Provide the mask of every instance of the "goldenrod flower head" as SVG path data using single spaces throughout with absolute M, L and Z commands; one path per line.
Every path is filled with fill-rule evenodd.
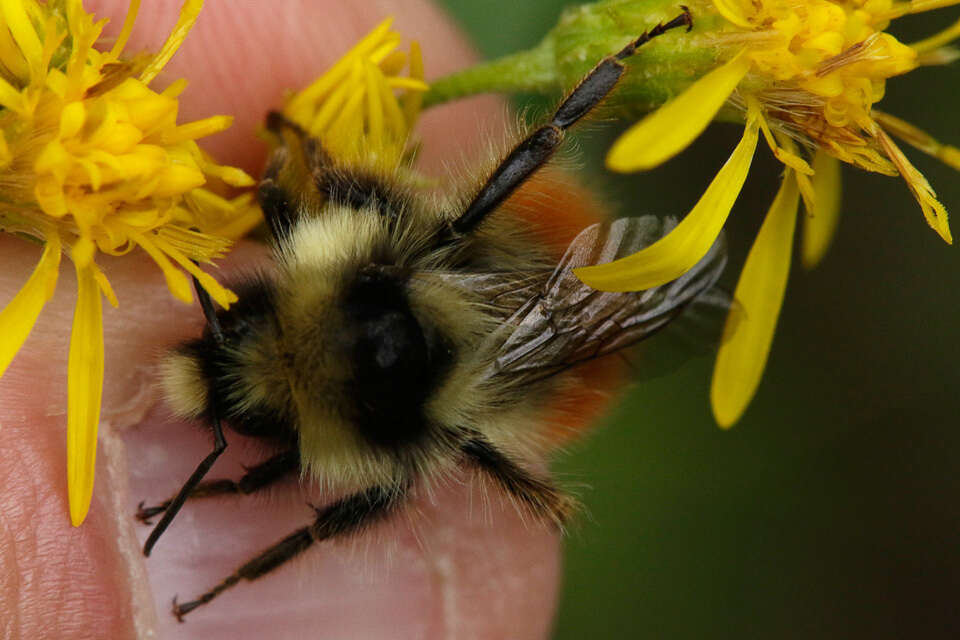
M 904 4 L 885 0 L 804 0 L 787 4 L 776 0 L 716 0 L 699 5 L 704 13 L 724 19 L 701 37 L 718 51 L 721 62 L 675 98 L 622 135 L 609 152 L 607 165 L 618 172 L 646 169 L 660 164 L 690 144 L 715 117 L 745 119 L 744 137 L 695 207 L 670 235 L 641 252 L 612 263 L 577 270 L 585 283 L 603 290 L 646 289 L 680 276 L 704 255 L 720 231 L 744 183 L 760 134 L 785 167 L 785 179 L 750 253 L 735 292 L 739 309 L 728 321 L 715 369 L 711 398 L 717 423 L 727 427 L 737 421 L 753 396 L 765 366 L 785 290 L 799 199 L 803 199 L 807 211 L 803 247 L 804 265 L 815 266 L 829 244 L 839 210 L 839 160 L 876 172 L 902 176 L 919 204 L 927 222 L 946 242 L 952 242 L 946 211 L 926 180 L 891 139 L 889 132 L 960 170 L 960 153 L 909 124 L 872 108 L 883 96 L 886 80 L 927 63 L 940 63 L 953 57 L 943 46 L 960 34 L 960 22 L 927 40 L 908 47 L 884 31 L 891 18 L 953 4 L 960 0 L 918 0 Z
M 409 137 L 420 111 L 422 94 L 429 87 L 423 80 L 423 66 L 420 48 L 417 42 L 411 42 L 409 53 L 398 50 L 403 36 L 391 29 L 392 19 L 388 18 L 378 25 L 311 85 L 289 98 L 284 109 L 284 114 L 305 129 L 308 134 L 321 142 L 324 148 L 334 159 L 355 165 L 364 164 L 387 169 L 398 167 L 407 157 Z M 406 67 L 407 75 L 401 75 Z M 403 91 L 399 97 L 395 91 Z
M 186 0 L 172 34 L 157 55 L 141 55 L 125 60 L 121 56 L 132 29 L 140 0 L 133 0 L 120 35 L 108 51 L 94 48 L 106 20 L 95 21 L 78 0 L 1 0 L 0 9 L 0 229 L 44 242 L 44 251 L 30 279 L 0 313 L 0 376 L 23 344 L 44 305 L 54 294 L 61 252 L 71 257 L 78 277 L 78 292 L 68 365 L 68 478 L 71 520 L 77 526 L 86 516 L 92 493 L 104 360 L 100 295 L 116 306 L 118 302 L 106 276 L 95 263 L 97 251 L 116 256 L 140 247 L 160 266 L 172 295 L 188 303 L 193 301 L 189 273 L 224 307 L 237 298 L 194 264 L 222 256 L 231 240 L 255 224 L 259 214 L 249 194 L 229 201 L 213 185 L 250 186 L 254 181 L 239 169 L 217 165 L 199 149 L 195 140 L 229 127 L 231 118 L 219 116 L 177 125 L 178 96 L 187 84 L 178 80 L 159 93 L 148 86 L 179 47 L 201 8 L 202 0 Z

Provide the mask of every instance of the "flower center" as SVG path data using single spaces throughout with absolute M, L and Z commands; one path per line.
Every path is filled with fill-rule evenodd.
M 884 96 L 886 78 L 909 72 L 918 66 L 916 51 L 883 31 L 894 6 L 891 0 L 853 0 L 846 2 L 819 0 L 791 3 L 780 0 L 713 0 L 718 11 L 739 29 L 728 34 L 731 45 L 743 50 L 751 63 L 751 73 L 742 87 L 760 99 L 774 123 L 792 137 L 825 146 L 841 159 L 874 171 L 891 174 L 897 172 L 862 132 L 870 130 L 871 107 Z

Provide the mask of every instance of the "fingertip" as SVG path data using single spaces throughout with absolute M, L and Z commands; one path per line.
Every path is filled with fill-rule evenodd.
M 66 505 L 65 452 L 66 362 L 75 283 L 66 264 L 56 298 L 45 310 L 32 336 L 4 378 L 0 441 L 4 461 L 17 459 L 7 470 L 22 480 L 20 485 L 4 478 L 0 522 L 0 558 L 10 570 L 0 585 L 0 602 L 19 602 L 25 637 L 49 637 L 47 622 L 53 615 L 70 628 L 55 637 L 83 637 L 91 628 L 116 639 L 141 635 L 155 624 L 153 601 L 163 629 L 170 599 L 185 583 L 156 577 L 172 566 L 195 572 L 199 554 L 187 555 L 179 566 L 150 558 L 151 587 L 133 534 L 135 502 L 148 497 L 140 484 L 128 493 L 123 451 L 109 428 L 102 432 L 93 507 L 83 527 L 70 528 Z M 340 565 L 303 596 L 312 607 L 292 609 L 282 595 L 298 588 L 304 573 L 293 571 L 276 579 L 277 599 L 257 584 L 247 585 L 249 605 L 241 611 L 260 615 L 263 605 L 285 609 L 308 630 L 316 627 L 318 601 L 323 601 L 325 623 L 360 633 L 374 625 L 388 633 L 402 620 L 411 637 L 536 638 L 548 634 L 558 579 L 558 535 L 523 520 L 506 506 L 493 522 L 470 510 L 479 489 L 456 486 L 414 506 L 427 514 L 426 548 L 417 534 L 401 534 L 402 558 L 413 562 L 389 573 L 376 590 L 356 578 L 356 564 L 348 557 L 320 553 L 315 563 Z M 384 7 L 395 12 L 397 29 L 422 42 L 429 77 L 441 75 L 476 59 L 470 47 L 443 12 L 423 0 L 401 0 L 390 3 L 275 0 L 270 3 L 208 3 L 193 32 L 155 85 L 158 89 L 183 76 L 192 83 L 181 99 L 180 122 L 222 113 L 237 116 L 232 128 L 203 142 L 219 160 L 258 174 L 267 149 L 253 136 L 267 110 L 279 106 L 284 91 L 306 85 L 384 16 Z M 98 257 L 116 288 L 122 307 L 105 313 L 106 365 L 103 420 L 114 424 L 157 428 L 142 447 L 129 449 L 130 468 L 147 468 L 175 483 L 182 475 L 156 463 L 158 445 L 172 443 L 170 419 L 151 418 L 155 355 L 165 346 L 199 331 L 203 319 L 197 309 L 172 300 L 155 265 L 133 254 L 119 260 Z M 443 159 L 466 156 L 495 125 L 478 126 L 479 121 L 500 122 L 504 111 L 497 100 L 487 98 L 433 109 L 424 120 L 424 165 L 435 170 Z M 181 0 L 144 2 L 128 51 L 158 50 L 176 19 Z M 87 9 L 113 18 L 105 36 L 119 32 L 128 0 L 89 1 Z M 3 255 L 13 264 L 33 265 L 32 247 L 7 239 L 18 248 Z M 208 534 L 201 520 L 192 526 L 189 514 L 181 531 L 196 539 Z M 42 590 L 31 596 L 24 577 L 32 572 L 54 581 L 33 583 Z M 229 504 L 214 508 L 258 521 L 262 517 Z M 411 601 L 396 598 L 416 584 L 417 607 L 402 608 Z M 4 274 L 12 291 L 25 279 L 15 269 Z M 229 561 L 242 561 L 251 548 L 237 544 Z M 271 613 L 259 621 L 267 634 L 277 622 Z M 396 561 L 384 557 L 373 561 L 375 571 Z M 240 262 L 252 260 L 242 249 L 231 257 Z M 375 605 L 383 615 L 375 620 L 368 612 Z M 349 583 L 355 602 L 341 591 Z M 203 455 L 203 444 L 186 450 Z M 433 631 L 417 635 L 424 623 Z M 268 528 L 267 536 L 286 533 Z
M 118 258 L 100 256 L 98 262 L 107 272 L 122 304 L 118 311 L 108 307 L 105 314 L 106 368 L 94 489 L 89 515 L 80 527 L 71 526 L 67 495 L 66 453 L 67 359 L 77 282 L 70 263 L 62 264 L 56 292 L 0 382 L 0 545 L 0 606 L 3 629 L 10 637 L 74 639 L 93 637 L 120 638 L 142 637 L 142 632 L 156 626 L 152 595 L 126 503 L 128 476 L 123 448 L 115 431 L 140 422 L 157 399 L 152 380 L 155 355 L 164 347 L 195 332 L 200 325 L 195 309 L 171 299 L 159 270 L 144 256 L 135 254 Z M 0 300 L 8 300 L 27 278 L 41 251 L 34 243 L 0 234 L 0 249 L 5 267 L 0 273 Z M 248 246 L 237 253 L 238 259 L 249 261 L 260 252 Z

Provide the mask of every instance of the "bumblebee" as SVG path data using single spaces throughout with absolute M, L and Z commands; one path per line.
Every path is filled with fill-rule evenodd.
M 583 413 L 596 384 L 592 372 L 611 355 L 657 332 L 711 290 L 723 267 L 726 255 L 718 242 L 692 270 L 676 281 L 642 292 L 610 293 L 591 290 L 574 276 L 571 269 L 627 256 L 661 238 L 674 223 L 650 216 L 591 225 L 577 235 L 559 257 L 543 239 L 543 230 L 517 214 L 511 195 L 538 193 L 535 176 L 561 144 L 566 130 L 604 100 L 624 71 L 623 61 L 647 40 L 675 27 L 691 25 L 689 12 L 656 27 L 597 65 L 558 107 L 550 120 L 520 141 L 470 194 L 441 201 L 405 174 L 346 164 L 328 154 L 321 143 L 279 113 L 268 115 L 267 128 L 278 139 L 259 187 L 259 199 L 273 241 L 273 267 L 234 286 L 240 300 L 228 310 L 215 310 L 208 295 L 196 288 L 207 323 L 203 334 L 168 354 L 161 375 L 170 405 L 179 416 L 204 420 L 212 431 L 215 447 L 171 500 L 138 510 L 141 521 L 163 514 L 144 545 L 148 554 L 188 498 L 224 494 L 251 494 L 296 474 L 344 497 L 318 510 L 314 520 L 253 557 L 215 587 L 192 601 L 173 604 L 178 619 L 242 580 L 255 580 L 323 540 L 351 535 L 396 512 L 416 485 L 467 464 L 493 480 L 522 507 L 550 525 L 563 526 L 575 502 L 533 465 L 579 422 L 557 415 L 557 398 Z M 263 441 L 274 453 L 237 480 L 203 480 L 227 444 L 223 428 Z

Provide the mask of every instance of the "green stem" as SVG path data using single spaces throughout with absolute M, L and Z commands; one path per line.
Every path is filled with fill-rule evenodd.
M 460 71 L 455 72 L 432 82 L 429 90 L 424 97 L 424 108 L 467 96 L 484 93 L 543 93 L 561 89 L 556 73 L 553 40 L 548 37 L 538 46 L 529 50 L 505 56 L 492 61 L 481 63 Z

